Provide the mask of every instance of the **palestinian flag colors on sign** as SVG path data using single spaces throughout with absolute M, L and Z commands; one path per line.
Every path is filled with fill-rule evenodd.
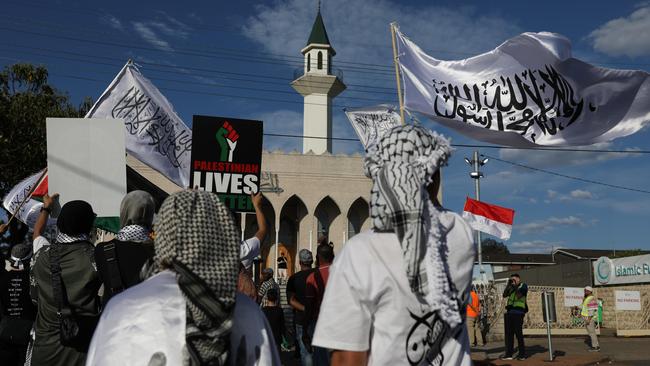
M 43 198 L 48 192 L 48 174 L 40 171 L 28 177 L 12 188 L 12 189 L 4 198 L 2 203 L 5 209 L 18 220 L 33 228 L 40 213 Z M 111 232 L 116 233 L 119 229 L 119 217 L 97 217 L 95 220 L 95 227 Z M 56 217 L 50 217 L 48 221 L 48 226 L 56 224 Z
M 468 197 L 466 201 L 462 216 L 473 229 L 498 237 L 505 240 L 510 239 L 515 210 L 475 200 Z

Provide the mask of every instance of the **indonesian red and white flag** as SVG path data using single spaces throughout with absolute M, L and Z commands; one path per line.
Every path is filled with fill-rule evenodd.
M 498 237 L 504 240 L 510 239 L 515 210 L 475 200 L 468 197 L 466 201 L 462 216 L 473 229 Z

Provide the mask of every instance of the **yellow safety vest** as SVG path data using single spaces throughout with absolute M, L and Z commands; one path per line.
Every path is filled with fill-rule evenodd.
M 586 317 L 590 316 L 589 313 L 589 305 L 593 300 L 594 296 L 593 295 L 589 295 L 583 300 L 582 305 L 581 316 Z
M 523 296 L 519 298 L 517 298 L 516 294 L 516 290 L 511 293 L 509 297 L 508 296 L 507 306 L 514 308 L 518 308 L 522 310 L 526 310 L 526 297 L 528 296 Z M 517 289 L 518 290 L 522 285 L 523 284 L 520 284 Z

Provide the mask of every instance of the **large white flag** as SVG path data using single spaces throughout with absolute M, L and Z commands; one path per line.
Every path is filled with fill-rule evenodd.
M 593 66 L 572 57 L 570 41 L 560 35 L 546 32 L 538 33 L 524 33 L 505 42 L 494 50 L 468 59 L 453 61 L 440 61 L 426 54 L 414 43 L 397 31 L 398 56 L 404 84 L 405 106 L 408 110 L 419 112 L 449 127 L 478 140 L 512 146 L 548 145 L 553 146 L 587 145 L 629 135 L 641 129 L 650 119 L 650 91 L 649 74 L 642 71 L 616 70 Z
M 189 173 L 192 142 L 192 135 L 191 131 L 175 112 L 171 104 L 149 80 L 144 77 L 133 63 L 128 62 L 112 82 L 88 113 L 85 118 L 115 118 L 124 120 L 126 132 L 125 137 L 126 151 L 133 156 L 164 175 L 169 179 L 182 187 L 189 187 Z
M 394 127 L 401 124 L 401 119 L 399 114 L 393 106 L 385 105 L 380 105 L 376 106 L 359 108 L 349 108 L 344 110 L 349 120 L 363 145 L 367 149 L 371 145 L 377 142 L 385 132 Z

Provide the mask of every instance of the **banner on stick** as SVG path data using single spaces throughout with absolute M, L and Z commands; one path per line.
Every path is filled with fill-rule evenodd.
M 189 186 L 189 179 L 190 157 L 192 145 L 192 134 L 190 130 L 175 112 L 171 104 L 149 80 L 144 77 L 133 63 L 129 62 L 123 68 L 85 117 L 88 118 L 111 118 L 122 119 L 124 128 L 126 132 L 126 151 L 139 160 L 156 170 L 181 187 L 185 188 Z
M 255 212 L 249 195 L 260 191 L 260 182 L 261 160 L 263 137 L 263 123 L 259 121 L 207 116 L 193 116 L 193 136 L 196 136 L 192 149 L 190 183 L 193 188 L 217 193 L 224 204 L 232 210 L 239 212 Z
M 560 35 L 546 32 L 536 33 L 525 33 L 508 40 L 492 51 L 462 60 L 442 61 L 428 55 L 398 30 L 399 63 L 404 84 L 404 104 L 409 111 L 421 113 L 446 126 L 478 140 L 510 146 L 569 146 L 594 144 L 633 134 L 648 124 L 650 117 L 650 74 L 644 71 L 617 70 L 593 66 L 572 57 L 570 40 Z
M 42 196 L 47 192 L 47 174 L 39 182 L 39 178 L 42 176 L 43 170 L 30 176 L 19 183 L 4 197 L 3 204 L 4 208 L 17 219 L 32 228 L 37 220 L 42 206 L 42 202 L 34 198 Z M 47 225 L 56 224 L 56 219 L 50 217 Z M 27 198 L 32 190 L 33 192 L 31 197 Z M 23 201 L 25 201 L 21 208 L 20 206 Z
M 401 124 L 400 114 L 395 107 L 388 105 L 380 105 L 376 106 L 360 108 L 346 108 L 344 111 L 365 149 L 367 150 L 369 146 L 376 143 L 384 133 L 392 128 Z

